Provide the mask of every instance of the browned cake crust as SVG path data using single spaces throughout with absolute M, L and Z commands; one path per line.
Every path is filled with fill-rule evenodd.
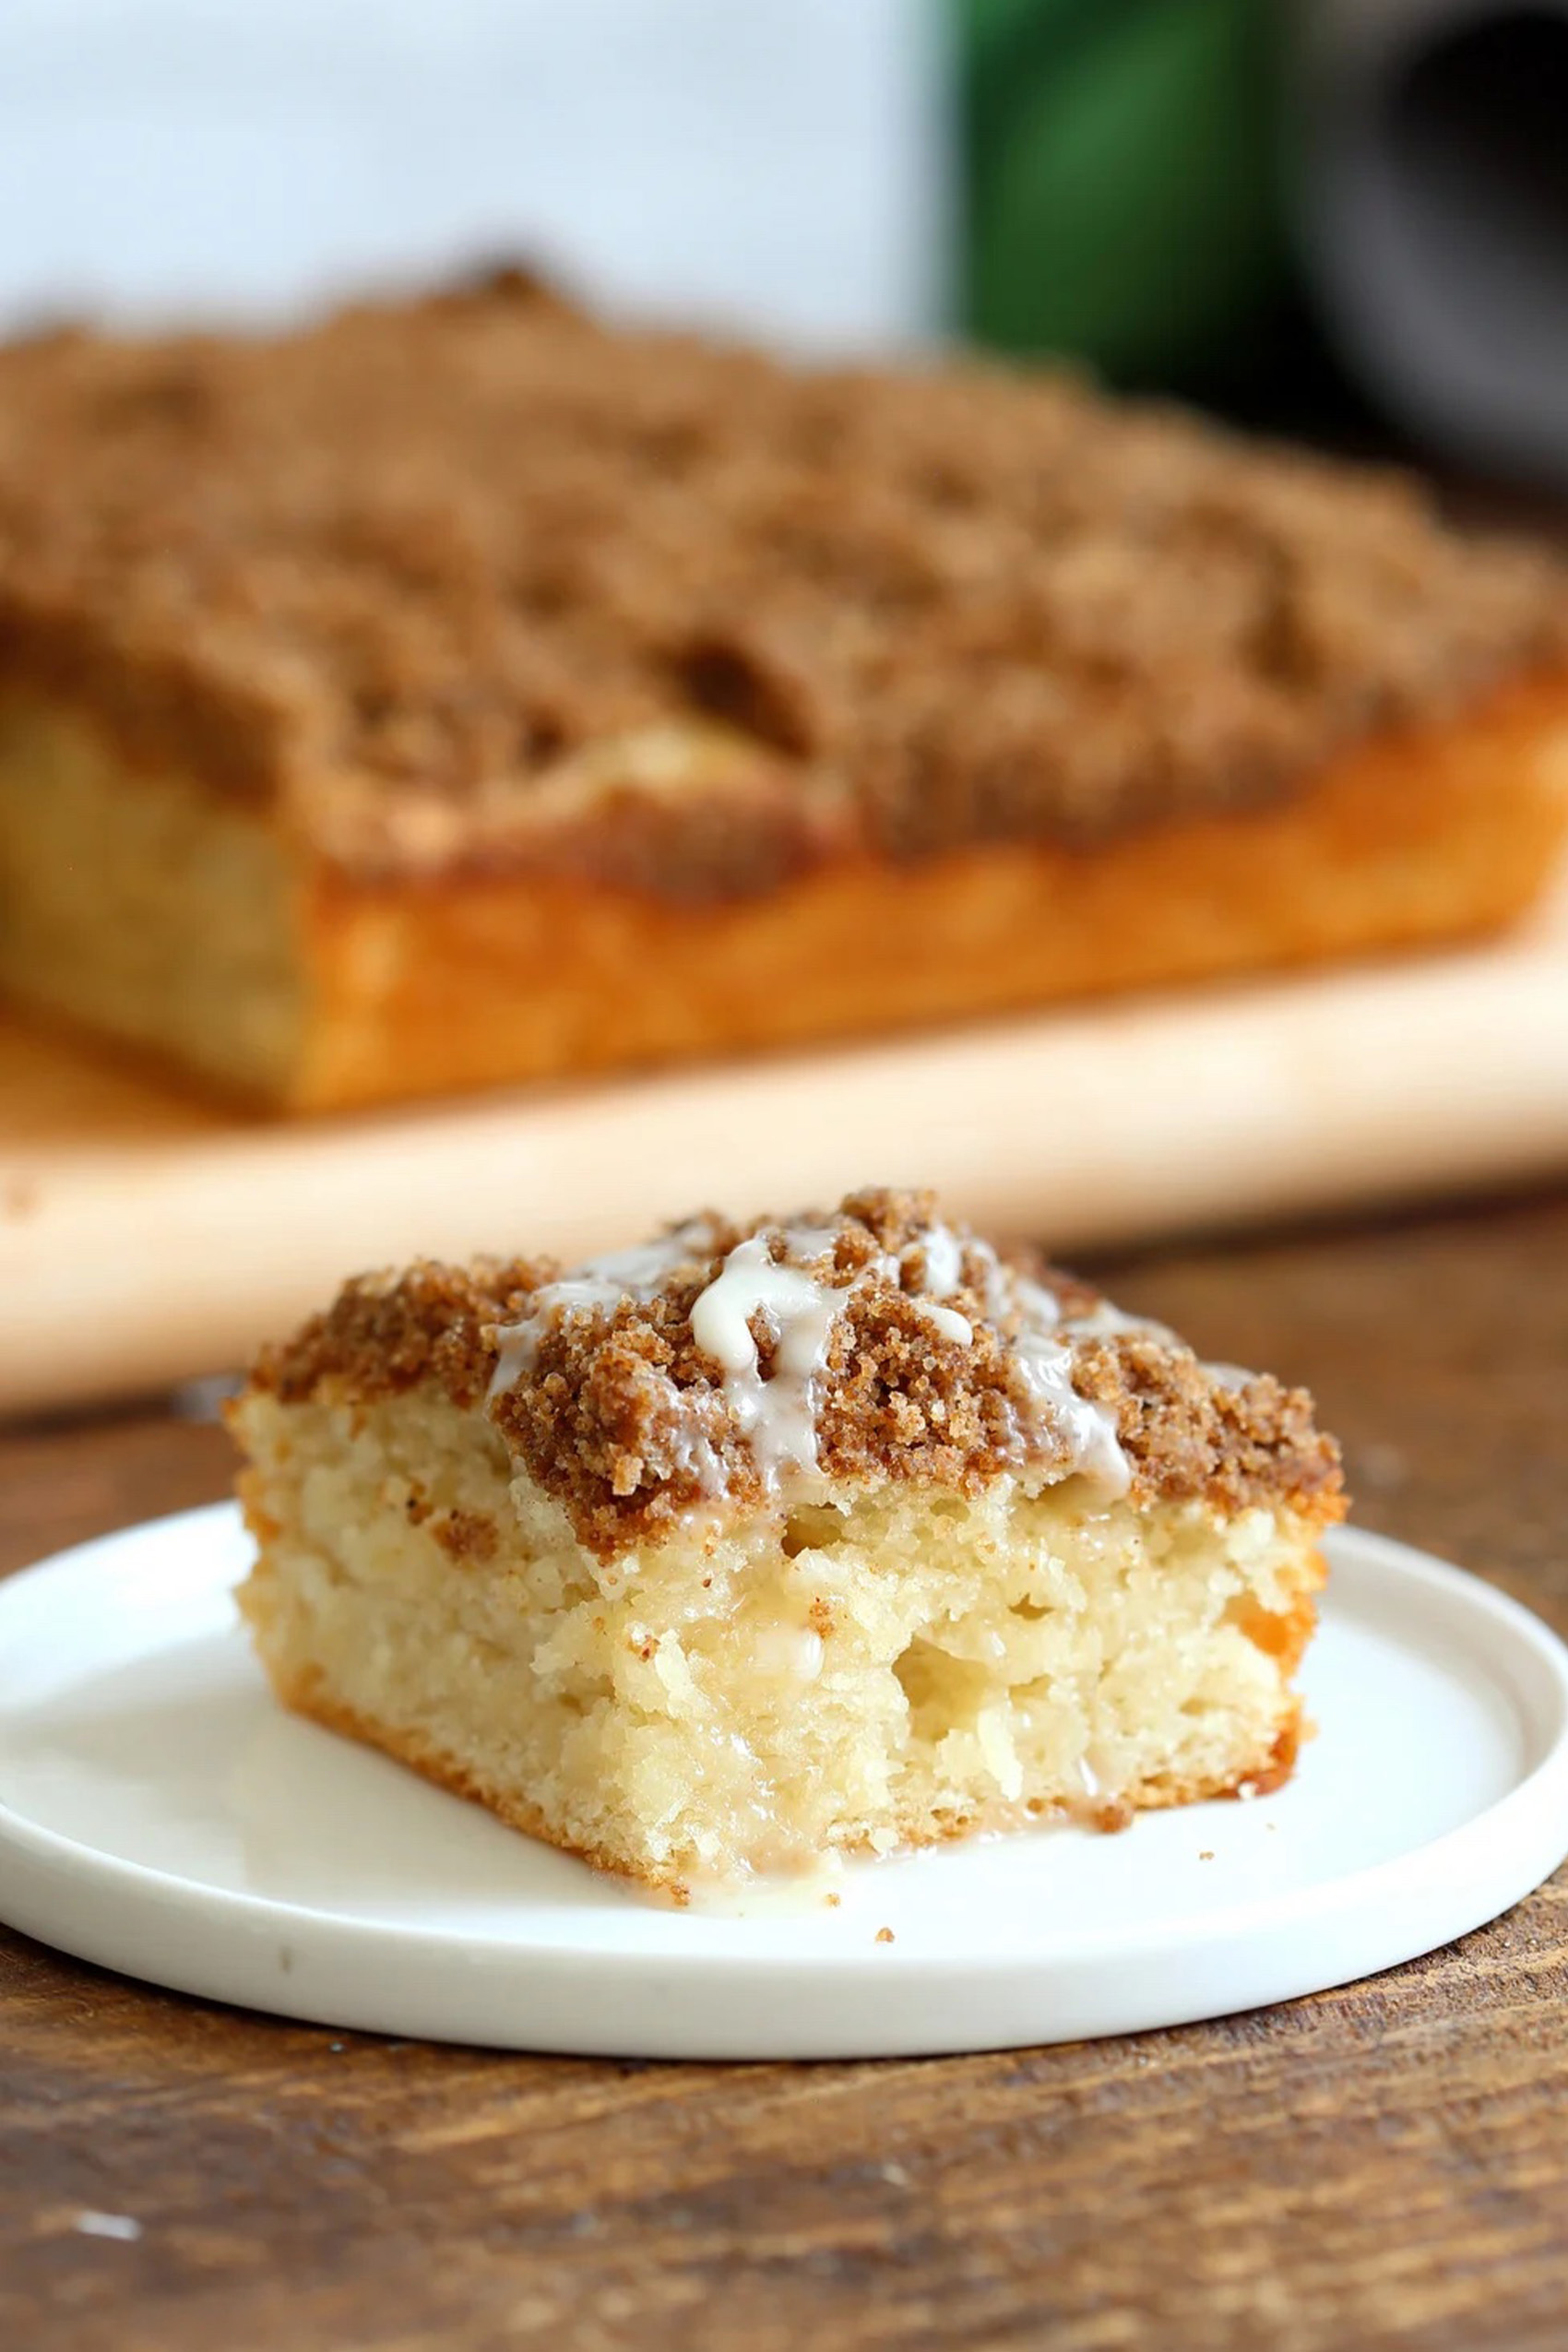
M 513 275 L 464 294 L 347 313 L 288 339 L 125 341 L 67 333 L 0 350 L 0 696 L 35 733 L 84 725 L 112 752 L 111 791 L 172 778 L 287 862 L 276 918 L 294 1028 L 265 1068 L 233 1063 L 233 1084 L 305 1108 L 878 1027 L 1481 930 L 1506 920 L 1536 888 L 1564 824 L 1561 779 L 1545 754 L 1568 719 L 1568 601 L 1562 570 L 1538 551 L 1449 533 L 1410 483 L 1253 445 L 1162 410 L 1113 407 L 1068 379 L 966 362 L 900 374 L 807 373 L 695 339 L 610 331 Z M 65 1008 L 115 1018 L 112 980 L 89 1006 L 46 981 Z M 221 1039 L 200 1050 L 209 1075 L 227 1075 Z
M 0 619 L 6 674 L 98 711 L 123 742 L 241 796 L 270 796 L 332 864 L 359 874 L 486 870 L 533 860 L 690 897 L 765 887 L 844 834 L 894 857 L 1007 837 L 1091 842 L 1148 819 L 1256 804 L 1372 733 L 1450 719 L 1503 681 L 1568 657 L 1563 575 L 1539 552 L 1448 534 L 1410 483 L 1247 445 L 1172 413 L 1110 406 L 1071 381 L 970 364 L 901 374 L 810 374 L 695 339 L 615 332 L 507 279 L 464 298 L 350 312 L 289 340 L 125 342 L 65 334 L 0 354 Z M 649 796 L 633 835 L 540 806 L 540 788 L 574 754 L 630 731 L 718 717 L 750 750 L 749 791 L 721 828 Z
M 700 903 L 576 873 L 462 874 L 412 887 L 320 872 L 303 904 L 303 955 L 318 1015 L 288 1092 L 293 1107 L 310 1109 L 850 1035 L 1486 934 L 1516 918 L 1556 868 L 1568 811 L 1568 677 L 1506 683 L 1456 721 L 1374 737 L 1276 799 L 1242 808 L 1148 821 L 1093 849 L 1050 838 L 974 843 L 906 861 L 849 850 L 796 873 L 766 893 Z
M 349 1282 L 330 1309 L 259 1359 L 252 1386 L 294 1404 L 322 1392 L 367 1400 L 433 1383 L 463 1408 L 480 1405 L 496 1380 L 505 1335 L 543 1304 L 536 1351 L 508 1369 L 492 1407 L 497 1426 L 535 1479 L 564 1505 L 579 1540 L 606 1560 L 709 1503 L 717 1469 L 729 1509 L 755 1510 L 766 1491 L 756 1461 L 725 1401 L 721 1371 L 693 1332 L 692 1308 L 740 1241 L 766 1234 L 770 1260 L 846 1292 L 846 1305 L 815 1384 L 815 1455 L 829 1481 L 909 1479 L 962 1493 L 1026 1465 L 1060 1478 L 1071 1467 L 1069 1434 L 1057 1417 L 1035 1415 L 1019 1358 L 1020 1301 L 994 1280 L 995 1256 L 964 1229 L 940 1225 L 931 1195 L 872 1190 L 849 1195 L 831 1216 L 735 1225 L 711 1213 L 675 1228 L 645 1295 L 583 1296 L 580 1272 L 555 1294 L 562 1270 L 543 1261 L 481 1262 L 466 1270 L 432 1265 Z M 1311 1396 L 1263 1374 L 1221 1381 L 1168 1330 L 1123 1318 L 1086 1284 L 1039 1261 L 1008 1260 L 1051 1297 L 1075 1394 L 1105 1408 L 1127 1463 L 1135 1503 L 1203 1499 L 1222 1514 L 1269 1503 L 1326 1523 L 1341 1510 L 1338 1449 L 1314 1424 Z M 956 1243 L 960 1262 L 950 1285 L 932 1281 L 932 1232 Z M 752 1330 L 766 1378 L 778 1335 L 761 1315 Z M 928 1311 L 935 1302 L 964 1317 L 969 1336 L 948 1336 Z

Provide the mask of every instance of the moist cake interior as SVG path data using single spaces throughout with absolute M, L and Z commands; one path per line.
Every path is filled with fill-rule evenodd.
M 1336 1450 L 1313 1426 L 1309 1400 L 1266 1378 L 1206 1368 L 1167 1331 L 1124 1316 L 1069 1277 L 1009 1263 L 916 1195 L 863 1193 L 829 1217 L 746 1228 L 699 1217 L 654 1245 L 570 1272 L 526 1261 L 361 1282 L 261 1364 L 233 1419 L 250 1463 L 243 1490 L 261 1555 L 242 1598 L 263 1659 L 284 1702 L 390 1752 L 529 1831 L 679 1897 L 695 1884 L 1063 1815 L 1115 1825 L 1138 1808 L 1273 1786 L 1291 1769 L 1301 1723 L 1291 1678 L 1312 1628 L 1323 1528 L 1342 1512 Z

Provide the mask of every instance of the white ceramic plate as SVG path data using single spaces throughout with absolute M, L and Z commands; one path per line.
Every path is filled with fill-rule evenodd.
M 724 1913 L 660 1909 L 376 1756 L 279 1711 L 252 1659 L 229 1598 L 249 1548 L 232 1505 L 125 1530 L 0 1584 L 0 1917 L 77 1955 L 189 1992 L 337 2025 L 537 2049 L 671 2058 L 866 2057 L 1016 2046 L 1178 2024 L 1317 1990 L 1420 1954 L 1491 1918 L 1538 1884 L 1568 1851 L 1568 1650 L 1530 1614 L 1462 1571 L 1354 1530 L 1335 1538 L 1328 1601 L 1304 1680 L 1318 1730 L 1291 1785 L 1272 1797 L 1146 1816 L 1119 1836 L 1058 1827 L 844 1871 L 830 1907 L 822 1889 L 754 1895 Z

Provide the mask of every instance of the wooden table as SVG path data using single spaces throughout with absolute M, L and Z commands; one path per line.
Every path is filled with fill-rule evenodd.
M 947 2061 L 713 2069 L 501 2057 L 304 2029 L 146 1990 L 0 1932 L 0 2346 L 23 2352 L 300 2352 L 529 2346 L 767 2352 L 960 2346 L 1363 2347 L 1561 2347 L 1568 2339 L 1568 1872 L 1498 1923 L 1429 1960 L 1322 1998 L 1205 2026 L 1091 2045 Z M 1568 1625 L 1568 1196 L 1271 1241 L 1167 1253 L 1111 1267 L 1125 1298 L 1180 1325 L 1214 1355 L 1267 1363 L 1310 1382 L 1346 1443 L 1361 1520 L 1460 1559 Z M 0 1570 L 120 1522 L 220 1494 L 229 1469 L 220 1433 L 152 1411 L 0 1435 Z M 140 2235 L 84 2235 L 81 2216 L 127 2216 Z

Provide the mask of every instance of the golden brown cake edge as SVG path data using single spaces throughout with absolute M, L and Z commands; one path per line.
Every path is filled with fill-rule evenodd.
M 968 848 L 904 865 L 849 853 L 816 864 L 762 897 L 695 907 L 570 876 L 477 877 L 419 888 L 366 887 L 318 871 L 302 902 L 311 1012 L 285 1107 L 308 1111 L 880 1034 L 1240 973 L 1254 974 L 1482 936 L 1508 926 L 1536 899 L 1559 861 L 1568 824 L 1568 672 L 1514 683 L 1453 726 L 1392 734 L 1347 753 L 1285 802 L 1147 826 L 1088 850 L 1041 841 Z

